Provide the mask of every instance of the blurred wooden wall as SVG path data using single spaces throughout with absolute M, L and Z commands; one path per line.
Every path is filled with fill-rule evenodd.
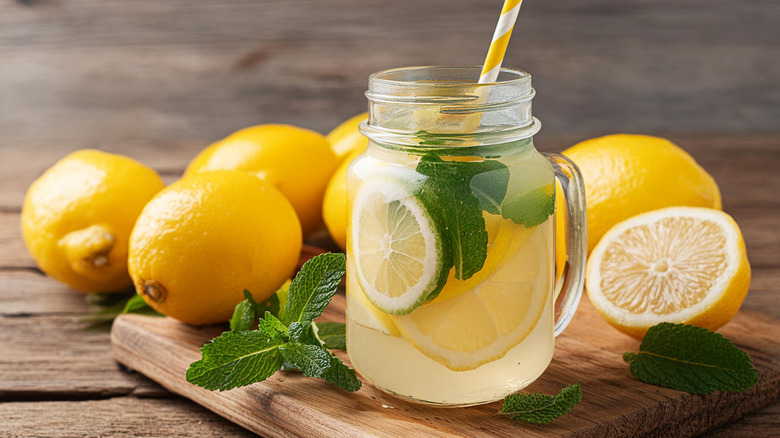
M 288 122 L 326 132 L 344 118 L 364 110 L 367 76 L 374 71 L 392 67 L 427 64 L 481 64 L 502 0 L 242 0 L 1 0 L 0 5 L 0 147 L 19 145 L 71 149 L 120 142 L 159 148 L 179 143 L 200 147 L 236 129 L 255 123 Z M 543 135 L 591 135 L 621 131 L 652 133 L 777 133 L 780 126 L 780 0 L 527 0 L 519 17 L 505 65 L 524 69 L 532 73 L 537 91 L 534 112 L 543 122 Z

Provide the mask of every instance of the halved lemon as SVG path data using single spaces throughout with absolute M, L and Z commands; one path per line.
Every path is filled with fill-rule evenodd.
M 591 301 L 605 319 L 621 331 L 637 338 L 643 337 L 649 327 L 662 322 L 688 323 L 715 330 L 727 323 L 737 312 L 749 288 L 751 273 L 744 242 L 739 228 L 731 217 L 719 210 L 693 207 L 670 207 L 638 215 L 616 225 L 608 231 L 594 249 L 587 264 L 586 287 Z
M 447 278 L 451 263 L 446 240 L 439 225 L 440 221 L 435 220 L 417 196 L 402 183 L 394 178 L 373 178 L 362 184 L 353 201 L 350 229 L 351 237 L 350 250 L 354 259 L 356 277 L 368 300 L 377 308 L 388 314 L 406 314 L 438 294 Z
M 390 315 L 391 319 L 403 337 L 422 353 L 453 370 L 460 371 L 470 370 L 502 357 L 512 348 L 524 340 L 537 325 L 547 302 L 551 297 L 551 284 L 553 276 L 551 246 L 549 240 L 551 224 L 543 224 L 532 231 L 519 252 L 504 263 L 485 280 L 458 296 L 442 301 L 435 300 L 423 305 L 407 315 Z

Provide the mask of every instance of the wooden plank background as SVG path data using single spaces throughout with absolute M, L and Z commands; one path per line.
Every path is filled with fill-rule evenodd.
M 502 0 L 396 0 L 391 2 L 348 0 L 5 0 L 0 3 L 0 359 L 0 430 L 12 436 L 110 435 L 243 436 L 247 433 L 189 402 L 173 396 L 141 376 L 121 370 L 112 359 L 107 332 L 89 331 L 81 319 L 89 309 L 82 296 L 39 274 L 19 236 L 19 213 L 26 188 L 46 168 L 71 150 L 94 147 L 126 154 L 144 161 L 172 182 L 201 148 L 236 129 L 256 123 L 287 122 L 325 132 L 345 118 L 364 110 L 367 75 L 380 69 L 421 64 L 479 64 L 483 58 Z M 505 64 L 531 72 L 537 93 L 533 109 L 544 125 L 537 142 L 541 150 L 559 151 L 581 139 L 614 131 L 666 135 L 687 149 L 720 182 L 725 208 L 742 225 L 754 271 L 752 287 L 744 306 L 779 318 L 780 189 L 780 91 L 780 3 L 776 0 L 528 0 L 523 6 Z M 780 403 L 715 432 L 710 436 L 779 436 Z

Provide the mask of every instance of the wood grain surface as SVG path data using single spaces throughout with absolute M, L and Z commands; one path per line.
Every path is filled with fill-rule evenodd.
M 570 326 L 556 341 L 555 355 L 548 370 L 526 390 L 555 394 L 562 387 L 576 381 L 582 384 L 583 399 L 569 414 L 546 426 L 522 425 L 497 415 L 501 403 L 465 408 L 445 409 L 412 404 L 384 394 L 366 382 L 361 390 L 352 394 L 296 372 L 279 372 L 264 382 L 224 392 L 209 391 L 186 382 L 185 374 L 190 363 L 200 358 L 199 346 L 224 331 L 224 327 L 193 328 L 171 319 L 134 315 L 122 315 L 113 324 L 111 339 L 115 357 L 121 363 L 148 376 L 169 390 L 188 398 L 240 425 L 268 437 L 295 436 L 318 437 L 345 436 L 391 436 L 395 437 L 426 436 L 501 437 L 518 435 L 540 437 L 563 436 L 593 437 L 696 436 L 712 428 L 760 409 L 780 397 L 780 322 L 749 311 L 742 311 L 722 332 L 750 355 L 759 375 L 758 385 L 745 392 L 718 392 L 707 395 L 694 395 L 638 382 L 631 377 L 621 353 L 636 351 L 639 343 L 615 331 L 602 319 L 587 301 L 581 305 Z M 344 320 L 345 298 L 338 294 L 324 314 L 326 320 Z M 342 359 L 349 363 L 346 354 L 341 354 Z
M 88 330 L 82 319 L 92 309 L 80 294 L 41 274 L 23 247 L 18 221 L 25 190 L 46 168 L 71 151 L 92 147 L 132 156 L 155 168 L 171 183 L 200 149 L 234 130 L 256 123 L 277 122 L 292 123 L 325 132 L 347 117 L 364 110 L 367 74 L 384 68 L 420 64 L 475 64 L 483 58 L 501 0 L 442 0 L 379 2 L 352 0 L 166 0 L 8 0 L 0 3 L 0 326 L 0 433 L 24 436 L 170 435 L 246 436 L 246 432 L 113 363 L 107 333 Z M 668 136 L 689 151 L 720 182 L 725 208 L 743 227 L 753 271 L 751 290 L 743 306 L 780 319 L 780 219 L 780 176 L 780 96 L 775 85 L 780 73 L 780 3 L 775 0 L 560 0 L 525 2 L 506 63 L 532 72 L 537 93 L 533 111 L 545 124 L 536 141 L 541 150 L 558 151 L 586 137 L 622 131 Z M 755 414 L 709 433 L 713 436 L 780 437 L 780 402 Z

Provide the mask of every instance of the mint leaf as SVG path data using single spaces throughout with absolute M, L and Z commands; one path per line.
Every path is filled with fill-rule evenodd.
M 252 329 L 253 326 L 257 317 L 258 305 L 249 291 L 245 290 L 244 291 L 245 300 L 241 301 L 235 306 L 233 315 L 230 320 L 230 329 L 233 331 L 243 331 Z
M 322 342 L 327 349 L 339 349 L 343 350 L 346 349 L 346 327 L 344 323 L 328 322 L 324 322 L 322 323 L 316 323 L 317 329 L 317 336 Z
M 563 388 L 557 395 L 553 396 L 539 393 L 531 394 L 514 394 L 506 397 L 503 404 L 500 414 L 506 415 L 515 420 L 526 423 L 539 424 L 547 424 L 564 415 L 570 412 L 573 407 L 582 399 L 581 384 L 577 383 Z
M 354 370 L 348 367 L 339 359 L 330 352 L 331 360 L 330 366 L 320 377 L 320 378 L 344 390 L 354 392 L 359 390 L 362 386 L 362 382 L 358 379 Z
M 312 377 L 321 377 L 330 366 L 331 362 L 329 353 L 320 346 L 294 343 L 289 343 L 279 348 L 285 360 L 300 370 L 304 375 Z
M 113 320 L 118 316 L 122 314 L 138 314 L 152 316 L 163 316 L 148 305 L 144 300 L 142 296 L 137 294 L 134 291 L 130 294 L 90 294 L 85 297 L 87 303 L 100 307 L 80 320 L 87 323 L 87 329 L 110 330 Z
M 266 311 L 264 317 L 264 318 L 258 320 L 258 330 L 265 334 L 268 338 L 272 339 L 278 336 L 282 336 L 283 337 L 288 336 L 288 327 L 284 325 L 281 321 L 268 311 Z
M 272 297 L 272 299 L 275 299 L 275 303 L 271 303 L 269 310 L 273 314 L 279 318 L 280 320 L 285 321 L 284 311 L 287 304 L 289 292 L 289 287 L 291 282 L 288 280 L 278 289 Z
M 126 301 L 124 306 L 120 314 L 141 314 L 153 316 L 164 316 L 156 311 L 147 304 L 142 295 L 135 294 Z
M 455 270 L 455 278 L 463 280 L 470 278 L 483 267 L 487 254 L 488 237 L 480 203 L 470 186 L 471 179 L 477 170 L 468 170 L 468 166 L 475 166 L 479 163 L 471 163 L 448 161 L 446 162 L 432 152 L 423 156 L 416 169 L 419 173 L 429 177 L 423 184 L 420 195 L 428 211 L 440 213 L 445 234 L 449 241 L 452 253 L 452 260 Z
M 283 356 L 279 349 L 285 342 L 280 338 L 271 339 L 259 330 L 235 331 L 226 332 L 201 347 L 202 359 L 192 363 L 186 374 L 187 381 L 210 390 L 226 390 L 262 381 L 274 374 L 284 362 Z
M 288 298 L 283 315 L 282 321 L 286 324 L 297 322 L 303 325 L 311 324 L 315 318 L 321 314 L 336 292 L 339 283 L 345 272 L 345 255 L 340 253 L 326 253 L 313 258 L 305 263 L 290 285 Z
M 356 391 L 362 386 L 354 371 L 345 365 L 329 351 L 315 334 L 313 319 L 320 315 L 332 298 L 345 271 L 345 258 L 343 254 L 324 254 L 313 258 L 306 263 L 290 285 L 289 290 L 284 286 L 265 303 L 257 304 L 246 290 L 244 302 L 236 306 L 231 324 L 232 331 L 226 332 L 201 347 L 201 359 L 191 364 L 186 374 L 189 382 L 211 390 L 226 390 L 262 381 L 281 369 L 297 369 L 307 376 L 317 377 L 348 391 Z M 323 323 L 325 338 L 338 339 L 339 333 L 344 334 L 344 324 Z M 257 319 L 258 328 L 252 331 L 257 312 L 264 310 L 264 317 Z M 277 310 L 281 316 L 277 317 L 272 309 Z
M 462 163 L 461 168 L 466 170 L 463 172 L 474 172 L 470 179 L 470 187 L 472 191 L 478 199 L 482 210 L 492 214 L 501 214 L 502 210 L 502 204 L 505 198 L 507 191 L 509 179 L 509 169 L 503 164 L 494 160 L 471 163 Z
M 661 323 L 648 330 L 640 346 L 638 353 L 625 353 L 622 358 L 630 364 L 630 372 L 636 378 L 644 382 L 696 394 L 705 394 L 716 390 L 745 391 L 757 383 L 757 375 L 748 355 L 720 334 L 696 326 L 684 324 Z
M 555 191 L 554 184 L 542 187 L 523 194 L 508 197 L 504 200 L 501 213 L 504 218 L 510 219 L 515 223 L 529 228 L 537 226 L 544 222 L 554 213 L 555 207 Z

